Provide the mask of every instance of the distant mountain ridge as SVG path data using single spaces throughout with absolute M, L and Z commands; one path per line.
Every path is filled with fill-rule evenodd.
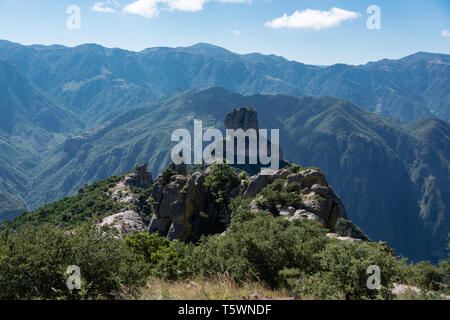
M 32 170 L 42 159 L 42 153 L 51 146 L 63 142 L 67 136 L 84 128 L 83 124 L 73 112 L 60 103 L 48 96 L 29 82 L 18 70 L 15 66 L 4 60 L 0 59 L 0 191 L 2 205 L 0 212 L 0 220 L 5 219 L 26 209 L 25 203 L 16 196 L 27 194 L 27 187 Z
M 20 70 L 31 82 L 80 113 L 83 120 L 92 126 L 98 125 L 137 105 L 157 99 L 174 90 L 201 89 L 218 86 L 243 95 L 260 94 L 282 94 L 324 96 L 343 98 L 370 111 L 407 122 L 432 116 L 438 117 L 446 121 L 450 121 L 450 55 L 419 52 L 398 60 L 383 60 L 358 66 L 340 64 L 324 67 L 307 65 L 273 55 L 264 55 L 256 53 L 240 55 L 219 47 L 202 43 L 189 47 L 168 48 L 164 47 L 149 48 L 139 52 L 134 52 L 115 48 L 110 49 L 94 44 L 86 44 L 71 48 L 57 45 L 48 47 L 39 45 L 24 46 L 6 41 L 0 41 L 0 57 L 16 64 Z

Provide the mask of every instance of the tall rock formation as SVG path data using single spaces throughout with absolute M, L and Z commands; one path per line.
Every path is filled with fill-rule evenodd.
M 245 131 L 249 129 L 253 129 L 257 131 L 259 130 L 259 127 L 257 113 L 253 108 L 249 107 L 242 107 L 236 108 L 231 110 L 227 115 L 225 121 L 225 125 L 226 129 L 242 129 Z

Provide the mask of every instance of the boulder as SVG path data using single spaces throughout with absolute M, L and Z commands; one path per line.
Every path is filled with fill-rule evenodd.
M 311 186 L 310 190 L 313 192 L 322 196 L 327 196 L 329 193 L 330 188 L 327 186 L 326 186 L 319 184 L 315 184 Z
M 127 210 L 110 216 L 105 217 L 100 223 L 100 227 L 104 227 L 115 228 L 121 235 L 126 234 L 139 233 L 145 231 L 145 225 L 142 219 L 139 214 L 135 211 L 131 210 Z
M 299 210 L 297 210 L 294 214 L 289 220 L 291 221 L 299 219 L 306 219 L 310 220 L 319 221 L 319 220 L 318 216 L 305 210 L 301 209 Z
M 158 227 L 157 229 L 160 235 L 165 236 L 166 236 L 172 223 L 172 222 L 169 217 L 164 217 L 166 218 L 160 217 L 162 218 L 158 218 Z
M 360 239 L 358 239 L 350 237 L 343 237 L 335 233 L 328 233 L 325 235 L 329 238 L 337 239 L 338 240 L 343 241 L 354 242 L 363 241 Z
M 290 171 L 286 169 L 281 169 L 276 171 L 271 175 L 270 180 L 271 184 L 272 183 L 276 180 L 281 179 L 285 180 L 288 176 L 292 174 L 291 171 Z
M 181 180 L 175 180 L 165 186 L 162 192 L 161 200 L 159 204 L 159 217 L 166 218 L 170 216 L 172 206 L 175 202 L 183 200 L 183 195 L 182 191 L 185 185 L 185 181 Z
M 289 219 L 295 214 L 296 210 L 296 209 L 292 207 L 285 206 L 283 207 L 282 207 L 279 213 L 280 216 L 285 218 L 288 219 Z
M 166 236 L 171 239 L 177 239 L 185 241 L 194 233 L 198 231 L 199 221 L 194 221 L 194 215 L 205 210 L 207 203 L 207 189 L 204 185 L 205 175 L 199 172 L 194 172 L 191 177 L 179 173 L 170 177 L 158 176 L 152 190 L 151 200 L 153 204 L 155 215 L 150 225 L 149 230 L 150 233 L 158 232 L 162 235 Z M 176 169 L 181 172 L 184 172 L 183 166 L 176 167 L 172 166 L 172 170 Z
M 320 200 L 315 198 L 316 194 L 313 193 L 308 195 L 307 200 L 302 202 L 302 209 L 317 216 L 318 218 L 324 225 L 334 231 L 335 226 L 337 222 L 337 219 L 334 219 L 333 214 L 334 212 L 332 211 L 333 205 L 331 198 L 327 198 L 323 197 Z
M 189 237 L 191 233 L 192 228 L 191 224 L 176 223 L 172 223 L 172 224 L 167 234 L 167 238 L 170 240 L 174 240 L 177 239 L 181 241 L 186 241 Z
M 155 214 L 151 219 L 148 230 L 150 234 L 157 232 L 158 230 L 159 219 L 158 218 Z
M 306 187 L 311 186 L 315 184 L 318 184 L 324 186 L 328 186 L 328 184 L 326 178 L 324 174 L 318 170 L 314 169 L 305 169 L 299 173 L 301 176 L 301 182 L 302 186 Z
M 249 183 L 244 193 L 244 197 L 253 197 L 255 196 L 263 190 L 269 183 L 270 176 L 257 174 L 259 175 L 254 176 L 249 179 Z
M 180 175 L 186 176 L 187 174 L 187 167 L 185 163 L 182 163 L 178 165 L 174 164 L 176 163 L 171 162 L 169 166 L 167 167 L 174 171 Z
M 261 211 L 262 211 L 261 208 L 258 207 L 257 202 L 258 200 L 262 200 L 263 198 L 263 196 L 259 196 L 259 197 L 252 200 L 250 204 L 250 211 L 253 213 L 257 213 Z
M 303 176 L 299 173 L 292 173 L 286 177 L 285 186 L 292 183 L 296 182 L 301 184 Z

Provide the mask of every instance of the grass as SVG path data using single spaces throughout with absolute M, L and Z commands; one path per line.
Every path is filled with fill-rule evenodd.
M 147 282 L 146 286 L 142 288 L 137 292 L 130 293 L 125 293 L 121 298 L 127 300 L 289 300 L 300 299 L 293 297 L 288 290 L 284 288 L 278 289 L 270 289 L 261 282 L 246 282 L 238 284 L 229 277 L 225 275 L 218 274 L 217 276 L 213 277 L 196 276 L 188 280 L 166 280 L 154 277 L 150 278 Z M 397 295 L 394 300 L 448 300 L 450 297 L 441 295 L 434 292 L 424 293 L 423 291 L 405 290 Z M 303 297 L 299 300 L 307 300 L 312 299 L 309 297 Z
M 170 281 L 157 278 L 150 278 L 145 287 L 141 289 L 138 294 L 126 294 L 124 299 L 153 300 L 289 300 L 293 299 L 285 289 L 273 290 L 268 288 L 261 283 L 255 282 L 246 282 L 238 284 L 229 277 L 225 275 L 218 275 L 212 278 L 207 278 L 200 275 L 188 280 L 177 280 Z

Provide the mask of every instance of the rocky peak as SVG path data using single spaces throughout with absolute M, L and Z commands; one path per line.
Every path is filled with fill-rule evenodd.
M 231 110 L 227 115 L 225 121 L 225 125 L 226 129 L 242 129 L 245 131 L 251 128 L 257 131 L 259 130 L 258 118 L 257 113 L 253 108 L 247 107 L 240 107 Z
M 125 186 L 137 187 L 142 188 L 148 188 L 152 185 L 153 181 L 151 173 L 147 171 L 147 164 L 142 164 L 144 165 L 136 166 L 135 170 L 130 173 L 126 175 L 123 182 Z

